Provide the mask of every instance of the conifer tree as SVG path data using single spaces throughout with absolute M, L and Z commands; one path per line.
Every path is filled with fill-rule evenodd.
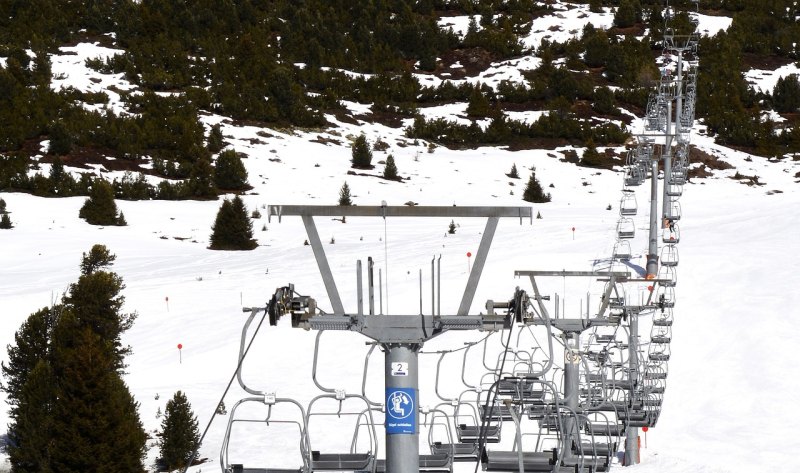
M 89 197 L 80 210 L 79 217 L 85 219 L 89 224 L 96 225 L 123 225 L 119 217 L 112 187 L 108 182 L 103 179 L 94 179 Z
M 453 220 L 451 220 L 451 221 L 448 228 L 448 233 L 451 234 L 455 234 L 456 232 L 456 226 Z
M 371 163 L 373 155 L 369 142 L 368 142 L 364 133 L 361 133 L 355 140 L 351 147 L 352 163 L 352 167 L 360 169 L 371 169 L 372 167 Z
M 224 146 L 224 138 L 219 124 L 216 124 L 211 127 L 208 138 L 208 142 L 207 147 L 209 151 L 213 153 L 217 153 L 221 151 Z
M 637 9 L 632 0 L 620 0 L 619 7 L 618 7 L 613 20 L 614 25 L 620 28 L 626 28 L 634 25 L 637 19 Z
M 85 472 L 116 471 L 137 472 L 143 470 L 142 458 L 145 450 L 146 436 L 137 412 L 138 406 L 115 368 L 115 360 L 104 339 L 67 309 L 53 332 L 54 355 L 53 368 L 56 378 L 56 399 L 53 410 L 53 435 L 51 446 L 51 464 L 54 472 Z
M 13 225 L 8 214 L 3 212 L 1 217 L 0 215 L 0 229 L 9 229 L 13 228 Z
M 346 181 L 340 189 L 338 205 L 343 206 L 349 206 L 353 205 L 351 198 L 350 189 Z
M 248 216 L 247 210 L 241 198 L 237 195 L 232 201 L 227 199 L 224 200 L 220 207 L 213 225 L 209 248 L 213 250 L 251 250 L 257 247 L 257 243 L 253 238 L 253 234 L 252 223 Z
M 64 155 L 68 154 L 71 150 L 73 145 L 73 139 L 63 122 L 57 121 L 51 126 L 50 133 L 50 141 L 48 151 L 49 154 Z
M 184 393 L 177 391 L 167 403 L 161 427 L 160 453 L 162 462 L 170 470 L 183 468 L 190 463 L 192 454 L 199 445 L 200 437 L 197 418 L 193 414 L 190 403 Z
M 390 154 L 387 158 L 385 166 L 383 175 L 384 179 L 393 180 L 397 180 L 399 176 L 398 177 L 398 172 L 393 155 Z
M 773 103 L 775 110 L 781 113 L 793 113 L 800 110 L 800 82 L 797 74 L 791 74 L 786 77 L 779 78 L 773 90 Z
M 479 85 L 473 87 L 470 96 L 466 112 L 469 117 L 478 118 L 487 116 L 490 110 L 490 104 L 488 99 Z
M 188 182 L 186 188 L 189 193 L 189 197 L 201 199 L 207 199 L 216 198 L 217 192 L 214 183 L 214 169 L 209 159 L 201 157 L 192 164 Z
M 550 202 L 551 198 L 550 194 L 545 194 L 539 182 L 536 177 L 535 169 L 531 174 L 523 194 L 523 200 L 534 203 L 543 203 Z
M 229 190 L 242 190 L 248 187 L 247 179 L 248 174 L 244 165 L 238 154 L 233 150 L 226 150 L 219 155 L 216 161 L 216 165 L 214 175 L 216 187 L 220 189 Z
M 3 389 L 8 395 L 12 422 L 9 426 L 10 445 L 9 455 L 15 472 L 57 472 L 142 471 L 146 436 L 137 413 L 138 408 L 121 377 L 124 356 L 130 350 L 121 347 L 120 335 L 131 326 L 134 316 L 119 313 L 123 300 L 119 292 L 123 286 L 120 278 L 107 270 L 114 258 L 103 245 L 95 245 L 81 263 L 81 276 L 62 299 L 62 304 L 33 313 L 16 334 L 15 345 L 8 347 L 9 363 L 2 365 Z
M 519 176 L 517 168 L 515 163 L 513 163 L 510 172 L 506 175 L 510 178 L 517 179 L 519 179 Z
M 7 205 L 6 201 L 4 199 L 0 198 L 0 214 L 4 214 L 6 213 Z

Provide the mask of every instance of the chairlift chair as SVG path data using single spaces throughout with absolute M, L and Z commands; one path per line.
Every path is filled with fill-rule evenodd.
M 672 245 L 676 244 L 680 242 L 680 231 L 678 223 L 673 221 L 674 222 L 669 222 L 669 225 L 662 229 L 662 242 L 668 244 Z
M 637 202 L 635 193 L 631 190 L 627 190 L 623 192 L 620 202 L 619 211 L 620 215 L 625 216 L 632 216 L 637 214 Z
M 322 394 L 317 396 L 310 401 L 306 415 L 307 435 L 309 446 L 309 458 L 308 463 L 311 467 L 311 471 L 370 471 L 374 468 L 375 456 L 377 452 L 377 435 L 372 414 L 373 407 L 365 397 L 360 395 L 335 393 L 337 394 Z M 311 422 L 312 418 L 321 416 L 350 417 L 355 417 L 355 428 L 349 449 L 345 451 L 332 453 L 313 450 L 314 445 L 310 431 Z M 368 434 L 367 451 L 359 451 L 358 437 L 362 427 L 366 428 Z M 333 401 L 338 404 L 337 409 L 328 411 L 315 411 L 315 405 L 329 401 Z M 343 410 L 344 404 L 349 401 L 363 402 L 365 407 L 361 410 Z M 366 423 L 362 423 L 362 419 L 366 419 Z
M 619 239 L 630 239 L 634 238 L 635 234 L 635 225 L 633 219 L 629 218 L 619 218 L 617 225 L 617 235 Z
M 296 400 L 282 398 L 277 398 L 273 395 L 264 395 L 245 398 L 237 401 L 231 409 L 220 453 L 220 465 L 223 473 L 310 473 L 310 466 L 307 459 L 308 443 L 304 409 Z M 275 467 L 246 467 L 240 463 L 231 463 L 229 456 L 229 450 L 233 426 L 238 423 L 263 423 L 267 428 L 276 425 L 289 425 L 297 428 L 299 439 L 299 454 L 302 465 L 295 468 Z M 249 403 L 267 406 L 267 417 L 253 418 L 249 417 L 243 418 L 237 418 L 237 412 L 241 406 Z M 295 418 L 275 418 L 272 411 L 279 406 L 296 407 L 299 413 Z M 268 441 L 265 445 L 269 445 Z
M 612 254 L 614 259 L 621 260 L 629 260 L 632 255 L 630 243 L 626 240 L 619 240 L 615 242 Z
M 670 244 L 664 246 L 661 252 L 660 262 L 662 266 L 674 267 L 678 265 L 679 261 L 679 255 L 678 251 L 677 246 Z

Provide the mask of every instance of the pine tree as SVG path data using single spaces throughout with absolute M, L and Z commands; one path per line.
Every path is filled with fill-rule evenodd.
M 490 104 L 488 99 L 479 85 L 473 87 L 470 96 L 466 112 L 469 117 L 478 118 L 486 117 L 488 115 L 490 108 Z
M 248 174 L 244 165 L 238 154 L 233 150 L 226 150 L 219 155 L 216 161 L 216 165 L 214 175 L 215 183 L 217 188 L 227 190 L 242 190 L 248 187 L 247 179 Z
M 2 373 L 4 380 L 1 388 L 6 394 L 10 409 L 9 413 L 11 421 L 8 427 L 9 442 L 8 453 L 14 471 L 29 472 L 52 471 L 49 467 L 49 442 L 52 437 L 51 425 L 53 394 L 50 364 L 51 357 L 50 338 L 58 314 L 62 309 L 61 305 L 48 308 L 44 308 L 30 315 L 15 334 L 15 343 L 8 346 L 8 364 L 2 362 Z
M 207 146 L 208 150 L 212 153 L 217 153 L 221 151 L 224 146 L 224 138 L 219 124 L 216 124 L 211 127 L 211 129 L 209 133 Z
M 399 176 L 398 177 L 398 172 L 393 155 L 390 154 L 387 158 L 385 166 L 383 175 L 384 179 L 393 180 L 397 180 Z
M 96 225 L 119 225 L 120 221 L 112 187 L 108 182 L 103 179 L 94 179 L 89 197 L 80 210 L 79 217 L 85 219 L 89 224 Z
M 448 228 L 448 233 L 451 234 L 455 234 L 456 232 L 456 226 L 453 220 L 451 220 L 451 221 Z
M 352 161 L 352 167 L 359 169 L 371 169 L 372 167 L 371 163 L 372 159 L 372 151 L 369 143 L 366 138 L 365 134 L 361 133 L 355 140 L 351 147 Z
M 506 175 L 510 178 L 517 179 L 519 179 L 519 176 L 517 168 L 515 163 L 513 163 L 510 172 Z
M 161 427 L 160 455 L 163 462 L 169 470 L 182 468 L 191 463 L 191 455 L 199 445 L 200 437 L 197 418 L 193 414 L 191 407 L 184 393 L 177 391 L 171 400 L 167 402 Z
M 776 111 L 783 113 L 793 113 L 800 110 L 800 82 L 797 74 L 791 74 L 784 78 L 779 78 L 773 91 L 773 105 Z
M 83 323 L 66 310 L 53 334 L 54 354 L 53 368 L 56 378 L 56 400 L 53 410 L 53 435 L 51 446 L 51 462 L 53 471 L 59 472 L 142 471 L 146 440 L 146 436 L 137 412 L 138 406 L 115 368 L 115 361 L 106 341 L 91 328 Z
M 57 472 L 142 471 L 146 436 L 137 413 L 137 406 L 121 378 L 125 355 L 130 350 L 121 347 L 120 336 L 132 323 L 134 316 L 119 314 L 123 299 L 119 292 L 123 286 L 120 278 L 107 270 L 114 258 L 103 245 L 95 245 L 81 263 L 81 276 L 64 297 L 61 305 L 33 313 L 17 332 L 14 346 L 9 346 L 9 364 L 1 366 L 5 381 L 3 388 L 9 398 L 12 422 L 9 427 L 10 442 L 9 455 L 15 472 Z
M 634 25 L 637 19 L 637 11 L 634 3 L 630 0 L 620 0 L 619 7 L 618 7 L 613 20 L 614 25 L 620 28 L 626 28 Z
M 70 153 L 73 145 L 73 139 L 63 122 L 57 121 L 51 126 L 50 133 L 50 142 L 48 150 L 48 154 L 65 155 Z
M 589 3 L 589 8 L 591 12 L 596 13 L 602 13 L 602 0 L 590 0 Z
M 8 214 L 7 213 L 3 213 L 0 217 L 0 229 L 9 229 L 13 228 L 13 225 Z
M 353 205 L 351 198 L 350 189 L 346 181 L 340 189 L 338 205 L 341 206 L 349 206 Z
M 124 284 L 121 277 L 109 270 L 116 257 L 103 245 L 94 245 L 88 254 L 84 252 L 81 263 L 81 275 L 76 283 L 70 284 L 68 293 L 63 297 L 64 305 L 79 325 L 91 327 L 109 348 L 115 369 L 120 372 L 124 367 L 124 357 L 131 352 L 130 347 L 123 346 L 121 339 L 123 333 L 131 328 L 136 318 L 136 313 L 120 313 L 125 299 L 121 294 Z
M 539 182 L 536 177 L 534 170 L 531 174 L 523 194 L 523 200 L 528 202 L 537 203 L 543 203 L 550 202 L 551 198 L 550 194 L 545 194 Z
M 214 185 L 214 169 L 210 161 L 203 156 L 194 162 L 192 166 L 187 184 L 187 188 L 190 197 L 201 199 L 211 199 L 216 197 L 217 191 Z
M 238 195 L 232 200 L 225 199 L 221 205 L 212 228 L 212 233 L 210 237 L 210 244 L 209 248 L 213 250 L 251 250 L 257 247 L 257 243 L 253 238 L 253 234 L 252 223 L 248 216 L 247 210 L 243 202 Z
M 6 201 L 4 199 L 0 198 L 0 214 L 4 214 L 6 213 L 7 205 Z

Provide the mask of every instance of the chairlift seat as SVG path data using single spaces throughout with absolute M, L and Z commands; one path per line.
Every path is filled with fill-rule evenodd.
M 509 406 L 505 404 L 495 404 L 486 408 L 482 405 L 479 406 L 480 418 L 484 420 L 496 420 L 509 421 L 513 420 L 512 414 Z
M 670 354 L 664 353 L 650 353 L 649 355 L 649 359 L 653 361 L 669 361 L 670 357 Z
M 653 321 L 653 325 L 656 326 L 663 327 L 667 327 L 672 326 L 673 322 L 673 320 L 668 318 L 660 318 L 658 319 L 654 319 Z
M 629 390 L 633 389 L 635 382 L 629 379 L 621 380 L 623 379 L 607 379 L 606 382 L 606 386 L 614 389 L 625 390 Z
M 597 436 L 606 436 L 604 435 L 620 436 L 624 431 L 624 426 L 619 424 L 614 423 L 596 422 L 588 422 L 585 427 L 586 433 Z
M 312 471 L 350 471 L 365 470 L 369 469 L 370 463 L 374 460 L 374 456 L 370 453 L 340 454 L 321 453 L 318 451 L 312 451 Z
M 467 443 L 448 443 L 436 442 L 431 445 L 431 452 L 434 454 L 440 454 L 451 455 L 454 462 L 477 461 L 479 457 L 479 450 L 477 442 Z
M 591 455 L 599 457 L 611 457 L 617 452 L 617 442 L 607 443 L 593 443 L 581 442 L 583 455 Z M 581 452 L 576 446 L 576 444 L 573 440 L 573 452 L 577 454 Z
M 654 380 L 662 380 L 667 378 L 668 373 L 664 371 L 662 372 L 653 372 L 649 371 L 644 374 L 645 379 Z
M 452 471 L 452 460 L 448 454 L 434 454 L 430 455 L 419 455 L 419 473 L 448 473 Z M 376 461 L 375 466 L 375 473 L 386 473 L 386 460 L 382 459 Z M 372 470 L 360 470 L 359 473 L 368 473 Z
M 484 471 L 502 471 L 519 472 L 520 452 L 512 451 L 494 451 L 484 450 L 481 460 Z M 551 472 L 558 461 L 558 457 L 556 448 L 551 450 L 542 452 L 522 452 L 522 464 L 524 472 Z
M 241 464 L 231 464 L 231 473 L 302 473 L 302 468 L 294 469 L 278 469 L 256 468 L 246 468 Z
M 464 443 L 474 443 L 478 441 L 481 435 L 481 426 L 473 426 L 464 424 L 460 424 L 456 430 L 459 442 Z M 496 443 L 500 441 L 500 425 L 489 423 L 484 426 L 484 441 L 487 443 Z
M 671 339 L 670 337 L 664 336 L 652 336 L 651 338 L 651 342 L 657 344 L 666 344 L 670 343 Z

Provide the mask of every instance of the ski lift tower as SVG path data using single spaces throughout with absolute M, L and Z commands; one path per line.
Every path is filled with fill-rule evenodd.
M 332 314 L 317 313 L 315 300 L 308 298 L 296 298 L 283 304 L 270 305 L 292 308 L 292 323 L 294 327 L 317 330 L 338 330 L 358 332 L 382 345 L 385 354 L 386 466 L 385 471 L 395 473 L 416 473 L 420 470 L 418 390 L 418 352 L 425 342 L 449 330 L 495 330 L 512 325 L 511 315 L 470 315 L 469 311 L 499 219 L 505 217 L 528 219 L 532 225 L 532 208 L 523 207 L 390 206 L 384 205 L 378 206 L 328 206 L 272 205 L 268 207 L 268 217 L 301 216 L 304 225 L 333 310 Z M 374 294 L 372 264 L 368 264 L 369 314 L 364 314 L 361 278 L 361 261 L 357 263 L 358 307 L 356 313 L 346 313 L 314 222 L 316 217 L 417 217 L 486 218 L 487 222 L 457 313 L 453 315 L 442 315 L 438 309 L 436 314 L 424 315 L 420 304 L 420 314 L 394 315 L 375 315 L 373 301 Z M 270 314 L 271 321 L 284 314 Z

